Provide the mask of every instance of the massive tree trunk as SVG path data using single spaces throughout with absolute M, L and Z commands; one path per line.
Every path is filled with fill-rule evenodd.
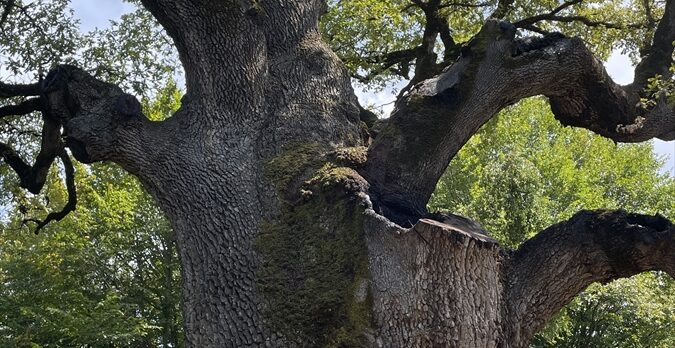
M 150 122 L 142 115 L 136 99 L 72 66 L 59 67 L 39 86 L 0 86 L 0 95 L 31 95 L 36 88 L 47 99 L 45 120 L 64 126 L 65 143 L 79 162 L 114 161 L 138 177 L 164 210 L 175 230 L 183 274 L 183 304 L 186 343 L 188 347 L 303 346 L 438 347 L 525 347 L 534 334 L 564 305 L 593 281 L 605 282 L 649 270 L 663 270 L 675 277 L 675 229 L 668 220 L 618 211 L 585 211 L 544 231 L 515 251 L 504 250 L 472 221 L 457 216 L 427 215 L 426 204 L 446 165 L 475 131 L 502 108 L 530 95 L 547 95 L 560 122 L 593 130 L 618 141 L 643 141 L 655 137 L 674 138 L 673 107 L 662 102 L 647 112 L 633 107 L 646 80 L 627 87 L 615 85 L 581 40 L 559 37 L 530 52 L 518 52 L 510 25 L 491 19 L 451 67 L 414 87 L 397 102 L 395 112 L 374 140 L 359 117 L 360 111 L 347 72 L 319 35 L 318 21 L 325 8 L 323 1 L 246 0 L 234 1 L 143 0 L 147 7 L 172 36 L 185 68 L 187 91 L 179 111 L 165 122 Z M 28 166 L 2 143 L 2 156 L 30 184 L 39 183 L 41 163 Z M 638 78 L 670 63 L 670 53 L 638 68 Z M 673 7 L 670 0 L 659 33 L 673 40 Z M 61 154 L 58 146 L 43 155 L 52 160 Z

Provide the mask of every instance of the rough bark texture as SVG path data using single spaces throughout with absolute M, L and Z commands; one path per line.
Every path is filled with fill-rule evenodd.
M 639 110 L 636 106 L 640 98 L 638 84 L 622 87 L 613 82 L 598 59 L 585 47 L 582 40 L 556 35 L 543 38 L 537 48 L 521 52 L 518 43 L 512 39 L 516 28 L 495 20 L 489 20 L 458 60 L 444 72 L 417 85 L 397 103 L 391 117 L 370 148 L 368 165 L 363 173 L 373 187 L 376 209 L 403 225 L 426 213 L 426 205 L 438 180 L 453 157 L 478 129 L 504 107 L 530 96 L 543 95 L 549 97 L 554 114 L 562 124 L 586 128 L 616 141 L 637 142 L 657 137 L 671 141 L 675 136 L 675 116 L 672 105 L 661 102 L 649 111 Z
M 397 104 L 394 114 L 368 149 L 369 136 L 345 68 L 320 38 L 317 21 L 325 9 L 323 1 L 246 0 L 236 1 L 142 0 L 174 40 L 186 72 L 187 91 L 179 111 L 165 122 L 150 122 L 142 115 L 138 100 L 70 65 L 57 68 L 42 85 L 0 86 L 0 97 L 44 94 L 48 120 L 64 126 L 63 136 L 74 157 L 81 162 L 114 161 L 138 177 L 164 210 L 175 230 L 183 275 L 183 306 L 187 347 L 375 346 L 379 347 L 526 347 L 530 338 L 562 306 L 593 281 L 605 281 L 659 268 L 675 276 L 674 229 L 666 219 L 615 212 L 581 212 L 569 221 L 552 226 L 514 252 L 505 251 L 472 221 L 454 216 L 423 219 L 426 203 L 448 162 L 476 130 L 502 108 L 530 95 L 547 95 L 560 122 L 587 128 L 618 141 L 641 141 L 655 137 L 670 139 L 675 135 L 672 106 L 663 104 L 645 113 L 634 107 L 640 81 L 629 88 L 615 85 L 581 40 L 557 35 L 527 49 L 514 40 L 515 27 L 490 19 L 454 63 L 438 75 L 418 83 Z M 31 172 L 45 171 L 45 165 L 28 166 L 1 143 L 2 158 L 27 173 L 27 186 L 40 183 Z M 655 41 L 655 53 L 639 72 L 671 60 L 663 57 L 663 43 Z M 672 40 L 673 6 L 670 0 L 659 32 Z M 427 30 L 444 36 L 443 22 L 438 18 Z M 61 146 L 47 154 L 50 165 Z M 627 129 L 640 115 L 642 124 Z
M 365 228 L 369 249 L 375 319 L 377 328 L 376 343 L 377 347 L 498 347 L 501 318 L 500 302 L 503 285 L 500 280 L 501 268 L 500 248 L 496 242 L 479 231 L 469 229 L 465 226 L 449 225 L 431 220 L 423 219 L 410 229 L 403 229 L 371 211 L 368 216 Z
M 550 227 L 512 253 L 505 251 L 478 227 L 456 217 L 445 217 L 443 222 L 421 219 L 413 227 L 406 229 L 391 223 L 371 210 L 366 213 L 365 229 L 368 241 L 376 333 L 375 345 L 379 347 L 489 347 L 516 348 L 527 347 L 535 333 L 578 293 L 594 282 L 606 282 L 650 270 L 663 270 L 675 277 L 675 226 L 661 216 L 646 216 L 617 211 L 583 211 L 566 221 Z

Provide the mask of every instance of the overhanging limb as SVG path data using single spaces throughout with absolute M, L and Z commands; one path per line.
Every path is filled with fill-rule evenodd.
M 523 244 L 520 248 L 508 257 L 504 264 L 505 312 L 502 317 L 508 321 L 505 327 L 507 339 L 527 341 L 537 332 L 564 306 L 576 295 L 594 282 L 606 283 L 619 278 L 629 277 L 642 272 L 658 270 L 675 277 L 675 226 L 660 214 L 653 216 L 629 213 L 622 210 L 580 211 L 567 221 L 551 226 Z

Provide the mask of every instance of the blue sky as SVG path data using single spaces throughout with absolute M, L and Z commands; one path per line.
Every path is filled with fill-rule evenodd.
M 89 31 L 97 27 L 99 28 L 103 28 L 108 26 L 110 20 L 119 18 L 123 14 L 133 11 L 135 7 L 121 0 L 71 0 L 71 5 L 75 11 L 75 15 L 80 21 L 82 31 Z
M 97 27 L 102 28 L 108 26 L 110 20 L 119 18 L 124 13 L 132 12 L 135 7 L 120 0 L 72 0 L 72 6 L 75 12 L 75 16 L 81 20 L 81 31 L 88 31 Z M 606 64 L 607 70 L 616 82 L 623 84 L 631 83 L 633 77 L 633 69 L 628 58 L 619 54 L 613 54 Z M 661 155 L 668 158 L 667 162 L 664 167 L 664 170 L 675 176 L 675 141 L 665 142 L 656 139 L 654 143 L 656 151 Z M 376 95 L 369 93 L 361 93 L 357 92 L 362 103 L 367 104 L 381 105 L 387 103 L 393 99 L 393 94 L 385 92 Z

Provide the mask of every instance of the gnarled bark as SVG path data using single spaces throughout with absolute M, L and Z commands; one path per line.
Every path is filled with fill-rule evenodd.
M 552 226 L 541 232 L 537 236 L 526 242 L 516 251 L 508 255 L 504 263 L 504 306 L 505 330 L 503 334 L 506 342 L 521 342 L 523 346 L 565 305 L 577 294 L 594 282 L 606 283 L 619 278 L 628 277 L 642 272 L 657 270 L 664 271 L 675 278 L 675 226 L 662 216 L 647 216 L 620 211 L 581 211 L 569 220 Z
M 650 110 L 642 110 L 637 107 L 645 81 L 638 81 L 628 86 L 620 86 L 613 82 L 598 59 L 586 48 L 582 40 L 553 34 L 526 45 L 514 40 L 515 28 L 504 22 L 489 20 L 465 50 L 459 60 L 439 75 L 420 83 L 398 102 L 384 130 L 379 133 L 369 151 L 369 162 L 362 174 L 373 184 L 373 195 L 377 210 L 402 225 L 426 214 L 427 203 L 438 180 L 453 157 L 478 129 L 504 107 L 531 96 L 542 95 L 549 97 L 554 115 L 562 124 L 586 128 L 618 142 L 638 142 L 656 138 L 667 140 L 675 139 L 675 113 L 673 106 L 661 101 Z M 638 67 L 638 72 L 667 70 L 670 65 L 673 47 L 670 43 L 667 59 L 648 56 Z M 663 24 L 656 33 L 675 40 L 675 31 Z M 667 7 L 666 16 L 673 16 L 675 5 L 671 0 Z
M 632 86 L 616 86 L 581 40 L 554 34 L 529 44 L 514 39 L 515 26 L 490 19 L 454 63 L 438 75 L 420 82 L 398 101 L 393 115 L 365 154 L 369 139 L 359 119 L 360 111 L 345 68 L 320 38 L 317 21 L 325 9 L 323 1 L 246 0 L 238 1 L 142 0 L 174 40 L 186 72 L 187 92 L 177 113 L 164 122 L 151 122 L 142 115 L 138 101 L 115 86 L 100 81 L 73 66 L 59 66 L 40 85 L 0 85 L 0 97 L 39 96 L 47 125 L 43 138 L 46 160 L 30 167 L 5 145 L 0 146 L 0 155 L 27 181 L 26 186 L 39 192 L 45 171 L 63 152 L 62 139 L 76 159 L 83 162 L 114 161 L 139 178 L 167 215 L 175 231 L 183 272 L 183 308 L 188 347 L 355 345 L 387 347 L 525 347 L 534 333 L 563 305 L 592 281 L 604 281 L 658 268 L 674 275 L 673 225 L 661 218 L 614 212 L 582 212 L 566 222 L 552 226 L 514 252 L 505 251 L 476 224 L 458 216 L 424 220 L 427 202 L 448 162 L 477 129 L 502 108 L 530 95 L 548 95 L 556 117 L 563 123 L 587 128 L 618 141 L 642 141 L 655 137 L 672 139 L 675 125 L 672 106 L 661 104 L 649 111 L 636 108 L 643 77 L 670 63 L 672 48 L 656 38 L 652 53 L 638 68 L 638 78 Z M 450 45 L 446 23 L 437 17 L 428 24 L 427 46 L 439 35 Z M 656 32 L 673 40 L 673 1 L 668 1 L 665 17 Z M 316 333 L 293 327 L 298 313 L 312 316 Z M 281 300 L 288 301 L 289 319 L 283 323 L 272 313 Z M 32 101 L 1 112 L 17 114 L 37 106 Z M 322 289 L 309 300 L 294 295 L 308 289 Z M 502 0 L 496 14 L 502 17 L 512 2 Z M 437 72 L 418 67 L 424 79 Z M 328 267 L 330 276 L 315 276 Z M 437 0 L 421 5 L 441 7 Z

